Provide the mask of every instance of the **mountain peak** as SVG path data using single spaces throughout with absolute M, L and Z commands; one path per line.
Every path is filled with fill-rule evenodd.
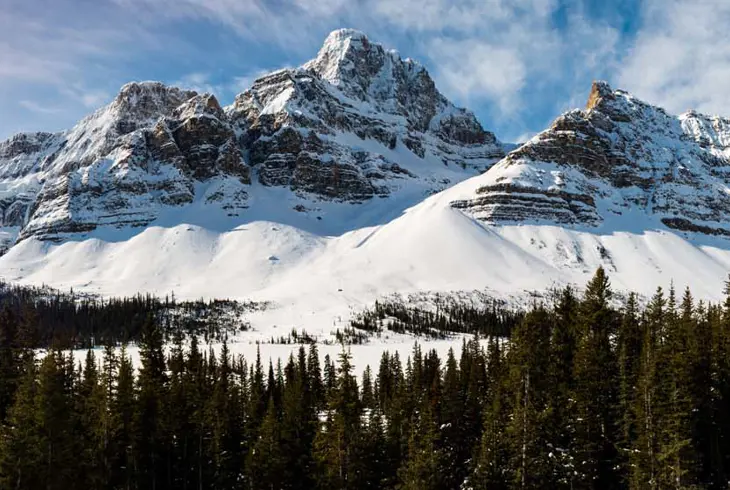
M 352 28 L 341 28 L 333 31 L 329 34 L 325 40 L 324 45 L 341 43 L 348 40 L 353 40 L 362 43 L 368 43 L 369 41 L 366 34 L 359 30 Z
M 173 109 L 196 95 L 196 91 L 190 91 L 166 85 L 157 81 L 146 81 L 142 82 L 131 82 L 122 86 L 119 92 L 109 107 L 120 114 L 142 117 L 146 119 L 161 114 L 167 114 Z
M 347 77 L 346 72 L 358 71 L 358 66 L 367 58 L 373 49 L 381 54 L 385 52 L 380 44 L 372 43 L 364 33 L 355 29 L 343 28 L 331 32 L 326 38 L 315 59 L 307 63 L 304 67 L 314 71 L 324 79 L 338 86 L 342 79 Z
M 603 100 L 615 98 L 611 86 L 605 81 L 599 80 L 595 80 L 592 85 L 591 91 L 586 106 L 586 110 L 591 110 L 598 106 Z

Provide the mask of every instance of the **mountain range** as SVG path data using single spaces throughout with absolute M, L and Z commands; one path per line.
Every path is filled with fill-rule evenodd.
M 676 116 L 603 82 L 594 82 L 586 107 L 561 114 L 548 128 L 520 146 L 500 142 L 469 110 L 457 107 L 439 92 L 427 69 L 349 28 L 331 32 L 315 58 L 298 68 L 280 70 L 261 77 L 225 108 L 215 97 L 151 82 L 125 84 L 112 102 L 60 133 L 21 133 L 0 144 L 0 222 L 4 254 L 0 259 L 0 275 L 11 281 L 48 284 L 105 295 L 129 294 L 144 291 L 188 297 L 226 297 L 265 300 L 275 305 L 261 320 L 274 325 L 318 325 L 323 331 L 356 308 L 389 293 L 418 294 L 480 290 L 497 297 L 514 298 L 551 285 L 584 282 L 599 265 L 607 268 L 616 287 L 648 294 L 671 281 L 715 300 L 730 266 L 730 120 L 691 112 Z

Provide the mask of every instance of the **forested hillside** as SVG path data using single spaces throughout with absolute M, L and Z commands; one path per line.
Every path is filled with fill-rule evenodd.
M 23 346 L 1 317 L 0 360 L 0 487 L 30 489 L 239 489 L 397 489 L 727 488 L 730 474 L 730 288 L 724 305 L 695 301 L 690 292 L 658 291 L 645 307 L 632 294 L 621 308 L 614 305 L 608 277 L 600 268 L 581 296 L 567 287 L 552 304 L 535 304 L 504 337 L 475 338 L 464 345 L 459 359 L 453 353 L 443 358 L 416 345 L 407 359 L 385 353 L 378 366 L 358 366 L 359 381 L 346 346 L 338 360 L 319 358 L 316 343 L 275 365 L 233 356 L 225 345 L 219 356 L 205 352 L 195 337 L 187 348 L 179 332 L 168 355 L 163 352 L 163 328 L 150 315 L 140 330 L 141 366 L 136 372 L 125 351 L 107 347 L 99 360 L 92 355 L 78 368 L 67 354 L 53 350 L 42 356 Z

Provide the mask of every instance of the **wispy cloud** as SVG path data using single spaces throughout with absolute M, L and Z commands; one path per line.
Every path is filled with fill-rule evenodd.
M 254 69 L 244 75 L 234 77 L 232 81 L 228 86 L 229 89 L 236 93 L 240 93 L 248 89 L 253 85 L 254 81 L 264 75 L 273 71 L 273 69 Z M 276 69 L 281 69 L 286 67 L 280 67 Z
M 644 24 L 637 35 L 635 44 L 625 59 L 617 77 L 620 84 L 637 95 L 663 105 L 673 112 L 681 112 L 691 108 L 705 112 L 730 114 L 730 91 L 727 87 L 730 75 L 730 3 L 724 0 L 646 0 L 643 13 Z
M 178 80 L 171 82 L 171 85 L 190 90 L 193 90 L 199 93 L 211 93 L 215 94 L 220 92 L 220 87 L 215 87 L 210 81 L 210 74 L 201 72 L 193 72 L 185 75 Z
M 445 95 L 477 111 L 485 125 L 506 139 L 541 130 L 560 111 L 583 104 L 593 78 L 605 78 L 675 111 L 693 107 L 706 111 L 730 113 L 730 92 L 724 88 L 730 72 L 730 6 L 723 0 L 644 0 L 638 13 L 624 7 L 639 0 L 622 0 L 622 15 L 638 16 L 640 21 L 621 19 L 616 9 L 598 16 L 589 0 L 111 0 L 89 3 L 82 10 L 74 0 L 5 0 L 0 28 L 0 109 L 10 116 L 0 121 L 0 136 L 26 126 L 66 125 L 109 99 L 118 86 L 131 79 L 156 78 L 202 92 L 214 92 L 223 102 L 249 87 L 264 72 L 258 68 L 297 65 L 312 57 L 328 31 L 340 27 L 358 27 L 379 41 L 425 63 Z M 638 33 L 623 31 L 628 24 L 641 26 Z
M 44 114 L 57 114 L 63 110 L 62 108 L 49 106 L 44 104 L 40 104 L 34 101 L 33 100 L 19 100 L 18 104 L 22 107 L 32 112 Z

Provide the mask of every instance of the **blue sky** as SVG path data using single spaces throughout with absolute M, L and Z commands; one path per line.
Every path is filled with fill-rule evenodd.
M 357 27 L 371 38 L 427 65 L 441 91 L 450 99 L 475 111 L 483 125 L 505 141 L 518 141 L 544 128 L 561 112 L 584 104 L 593 79 L 599 78 L 677 113 L 691 108 L 730 116 L 730 2 L 724 0 L 187 0 L 0 0 L 0 139 L 22 130 L 61 130 L 72 126 L 79 118 L 111 100 L 121 85 L 130 80 L 157 80 L 214 93 L 226 104 L 262 72 L 287 66 L 298 66 L 314 56 L 327 34 L 338 27 Z

